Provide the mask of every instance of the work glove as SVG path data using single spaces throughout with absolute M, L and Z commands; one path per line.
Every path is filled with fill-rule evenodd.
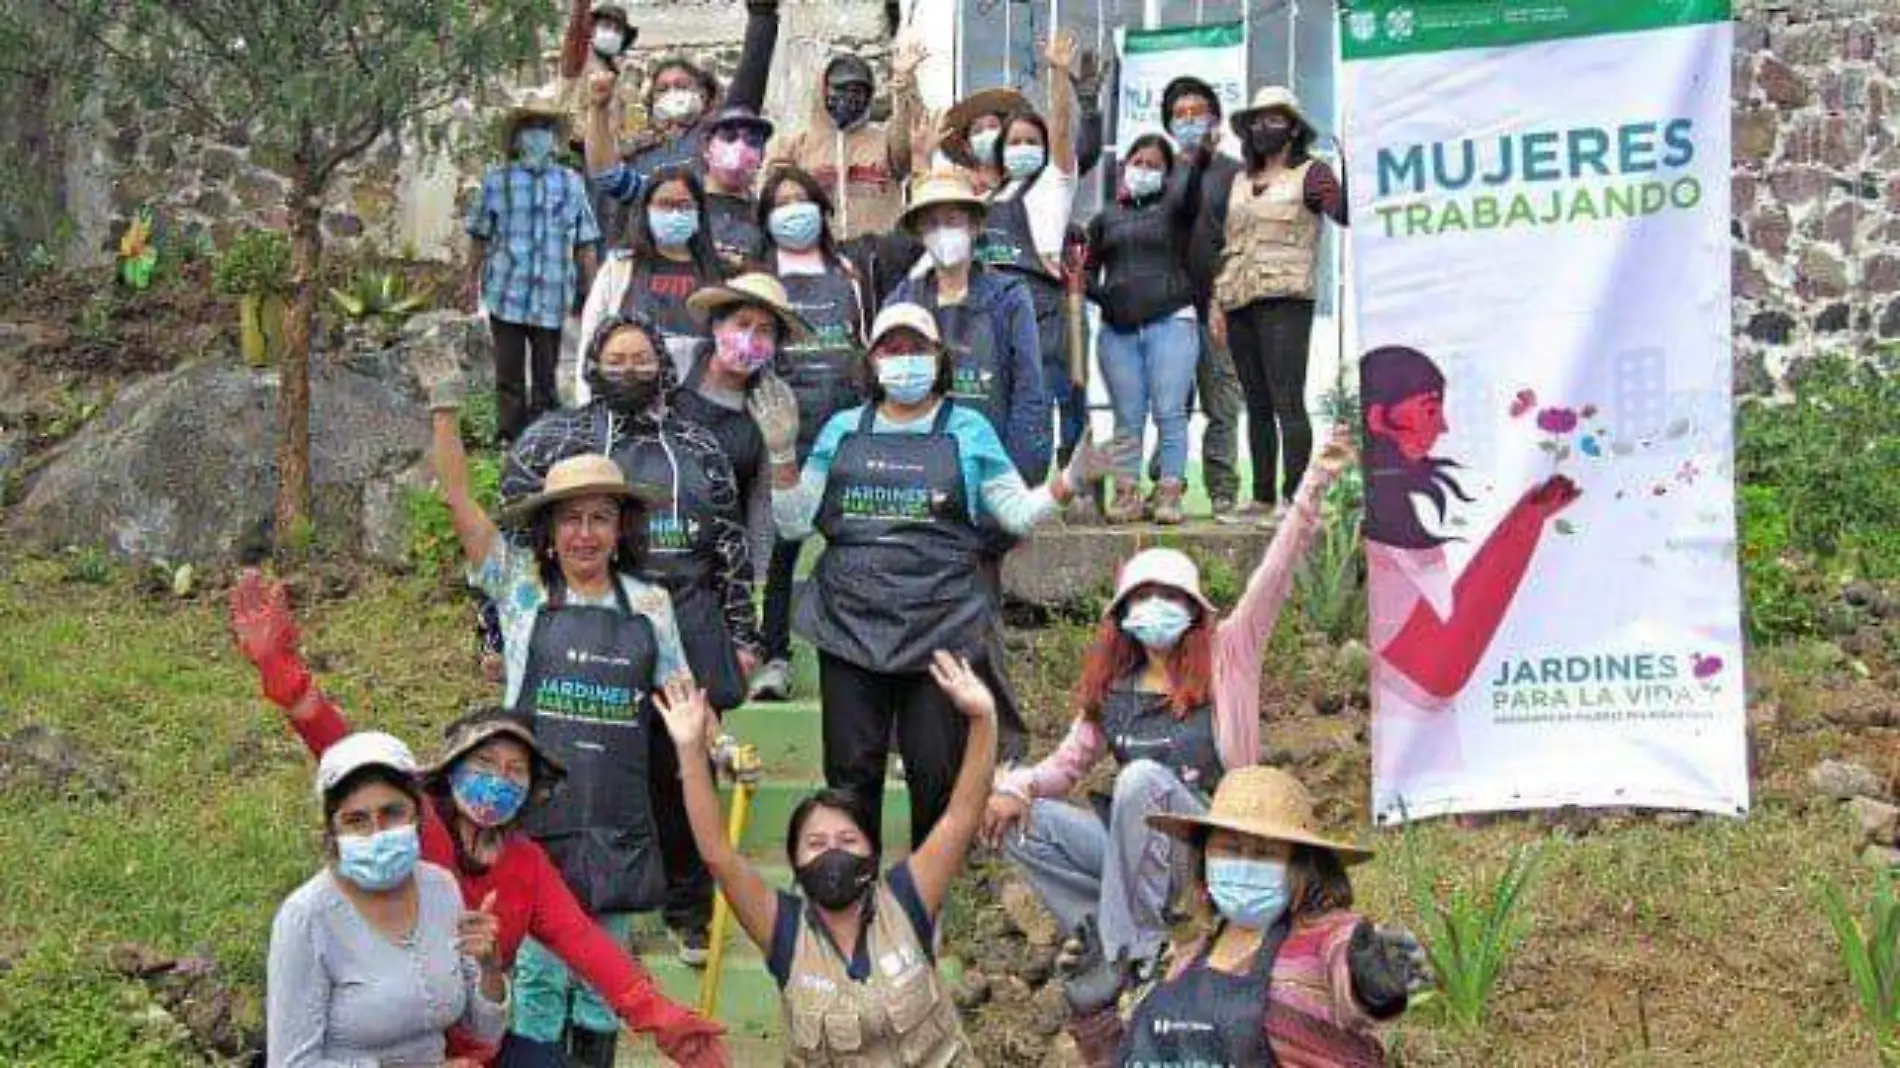
M 311 676 L 297 650 L 299 631 L 290 607 L 287 591 L 281 581 L 266 581 L 256 568 L 246 568 L 228 595 L 230 629 L 241 653 L 258 669 L 265 697 L 280 708 L 291 709 L 311 687 Z
M 1402 1012 L 1410 998 L 1432 988 L 1436 983 L 1427 952 L 1413 933 L 1402 927 L 1375 926 L 1362 921 L 1355 929 L 1348 946 L 1348 964 L 1355 996 L 1374 1018 L 1386 1018 Z
M 1084 435 L 1077 445 L 1063 476 L 1070 491 L 1079 496 L 1105 478 L 1115 474 L 1133 471 L 1140 462 L 1140 442 L 1134 438 L 1118 437 L 1112 439 L 1103 447 L 1097 447 L 1091 437 Z
M 783 380 L 771 374 L 761 376 L 747 398 L 747 409 L 764 439 L 771 463 L 775 465 L 796 463 L 796 447 L 799 428 L 799 413 L 795 394 Z
M 459 354 L 445 348 L 420 349 L 412 358 L 412 367 L 424 394 L 431 412 L 460 410 L 466 398 L 466 381 L 462 371 Z
M 1063 992 L 1074 1017 L 1089 1017 L 1115 1007 L 1125 985 L 1128 971 L 1128 954 L 1125 947 L 1113 962 L 1106 958 L 1094 917 L 1089 916 L 1077 926 L 1057 957 L 1055 971 L 1063 986 Z
M 668 999 L 654 988 L 650 987 L 627 999 L 619 1014 L 636 1032 L 652 1034 L 656 1047 L 676 1064 L 689 1068 L 730 1068 L 731 1060 L 723 1039 L 725 1027 L 693 1012 Z

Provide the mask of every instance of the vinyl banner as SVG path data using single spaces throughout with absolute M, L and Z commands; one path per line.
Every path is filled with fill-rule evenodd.
M 1247 99 L 1247 58 L 1245 26 L 1239 22 L 1148 31 L 1126 29 L 1117 32 L 1120 55 L 1120 95 L 1115 142 L 1118 155 L 1124 157 L 1133 141 L 1146 132 L 1165 132 L 1160 109 L 1167 84 L 1184 75 L 1203 79 L 1219 96 L 1223 115 L 1230 115 L 1244 107 Z
M 1353 266 L 1359 314 L 1361 406 L 1365 417 L 1375 817 L 1381 822 L 1461 812 L 1576 806 L 1641 806 L 1743 815 L 1749 806 L 1732 464 L 1730 261 L 1730 28 L 1728 0 L 1494 0 L 1483 2 L 1357 1 L 1341 13 Z

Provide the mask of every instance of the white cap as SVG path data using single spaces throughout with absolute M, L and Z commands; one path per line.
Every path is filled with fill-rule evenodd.
M 1153 548 L 1138 553 L 1124 563 L 1118 576 L 1115 594 L 1104 615 L 1113 614 L 1133 591 L 1145 585 L 1163 586 L 1186 594 L 1211 615 L 1218 612 L 1201 590 L 1199 571 L 1193 560 L 1180 550 L 1169 548 Z
M 899 329 L 908 329 L 922 336 L 935 347 L 942 347 L 942 341 L 937 321 L 929 310 L 918 304 L 907 302 L 899 302 L 886 305 L 877 316 L 872 328 L 869 346 L 873 347 L 887 335 Z
M 405 776 L 414 776 L 418 770 L 417 761 L 405 743 L 390 734 L 379 732 L 356 732 L 347 736 L 326 750 L 320 761 L 316 779 L 316 791 L 319 801 L 323 800 L 332 788 L 357 771 L 369 767 L 384 767 Z

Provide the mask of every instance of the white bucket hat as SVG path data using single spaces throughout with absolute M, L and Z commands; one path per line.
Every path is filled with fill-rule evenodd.
M 1303 110 L 1296 94 L 1290 89 L 1283 86 L 1268 85 L 1257 89 L 1248 106 L 1234 113 L 1230 119 L 1230 127 L 1238 136 L 1243 136 L 1254 115 L 1267 110 L 1276 109 L 1289 113 L 1297 123 L 1311 133 L 1316 129 Z
M 1104 612 L 1104 616 L 1113 616 L 1132 592 L 1145 585 L 1157 585 L 1181 592 L 1196 602 L 1210 617 L 1218 614 L 1218 610 L 1201 590 L 1199 571 L 1193 560 L 1180 550 L 1169 548 L 1154 548 L 1139 552 L 1124 563 L 1118 575 L 1115 594 Z
M 418 773 L 418 764 L 409 747 L 398 738 L 384 732 L 356 732 L 347 736 L 326 750 L 320 761 L 315 784 L 318 801 L 322 801 L 333 788 L 353 774 L 367 767 L 383 767 L 411 779 Z

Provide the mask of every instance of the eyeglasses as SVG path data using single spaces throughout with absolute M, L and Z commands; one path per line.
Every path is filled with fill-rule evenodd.
M 767 139 L 763 131 L 754 127 L 724 127 L 715 132 L 716 139 L 729 142 L 734 141 L 740 141 L 753 148 L 764 149 Z

